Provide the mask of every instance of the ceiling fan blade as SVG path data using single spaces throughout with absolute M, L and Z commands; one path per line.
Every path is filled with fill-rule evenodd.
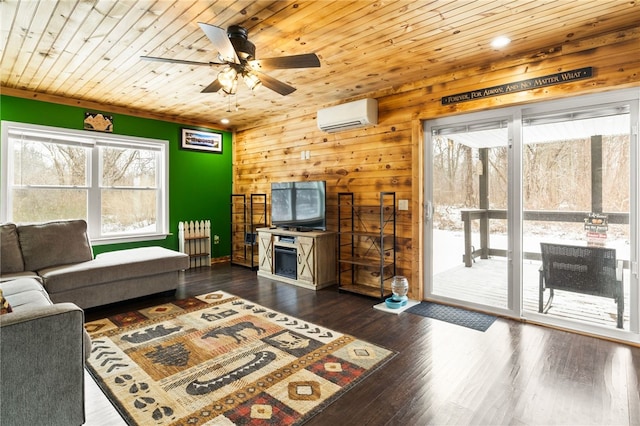
M 220 90 L 222 86 L 217 78 L 213 82 L 200 92 L 203 93 L 211 93 L 216 92 Z
M 211 42 L 216 50 L 220 53 L 222 60 L 239 64 L 240 61 L 232 44 L 227 34 L 226 30 L 216 26 L 204 23 L 197 23 Z
M 285 83 L 267 75 L 258 71 L 255 71 L 259 78 L 263 86 L 264 86 L 284 96 L 294 92 L 297 89 Z
M 315 53 L 311 53 L 309 54 L 304 54 L 271 58 L 264 58 L 262 59 L 249 61 L 250 66 L 255 69 L 267 69 L 265 70 L 276 69 L 303 68 L 321 67 L 319 59 Z
M 147 56 L 140 56 L 141 59 L 146 60 L 161 62 L 173 63 L 189 65 L 204 65 L 208 66 L 215 65 L 223 65 L 223 63 L 209 62 L 204 62 L 184 60 L 155 57 Z

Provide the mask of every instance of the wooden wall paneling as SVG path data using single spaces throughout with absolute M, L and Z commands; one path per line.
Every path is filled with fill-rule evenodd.
M 439 101 L 441 96 L 468 91 L 505 83 L 509 81 L 506 77 L 498 81 L 490 80 L 477 84 L 467 82 L 464 86 L 458 85 L 452 90 L 449 84 L 442 84 L 442 95 L 435 99 L 424 112 L 425 116 L 430 117 L 444 116 L 473 110 L 503 107 L 509 105 L 521 104 L 561 98 L 579 93 L 592 93 L 609 90 L 613 87 L 622 88 L 636 86 L 639 73 L 637 73 L 638 61 L 630 62 L 630 55 L 636 53 L 640 57 L 640 47 L 636 47 L 635 51 L 627 49 L 618 55 L 608 55 L 603 57 L 593 54 L 578 54 L 582 59 L 577 63 L 572 60 L 560 61 L 553 59 L 554 67 L 542 68 L 542 72 L 536 72 L 535 76 L 541 76 L 584 66 L 594 66 L 595 72 L 595 78 L 520 92 L 451 105 L 442 106 Z M 517 81 L 532 78 L 533 76 L 516 74 L 510 81 Z M 569 62 L 570 66 L 565 68 L 564 64 Z
M 540 49 L 523 56 L 503 59 L 493 63 L 433 76 L 429 75 L 419 82 L 409 83 L 378 97 L 379 107 L 379 122 L 377 126 L 329 134 L 321 132 L 316 128 L 315 113 L 306 114 L 297 119 L 270 122 L 238 133 L 235 145 L 239 160 L 235 166 L 237 193 L 249 189 L 270 192 L 269 184 L 272 180 L 303 179 L 325 179 L 329 182 L 328 213 L 330 227 L 337 227 L 337 192 L 354 191 L 357 203 L 375 204 L 380 191 L 395 191 L 398 199 L 409 199 L 409 211 L 397 211 L 397 273 L 410 277 L 411 297 L 422 298 L 424 269 L 423 260 L 424 207 L 423 160 L 425 145 L 422 129 L 422 120 L 448 115 L 539 101 L 620 88 L 637 86 L 640 69 L 640 48 L 637 44 L 638 27 L 609 35 L 600 35 L 591 40 L 567 43 L 546 50 Z M 440 101 L 443 96 L 555 73 L 585 66 L 594 66 L 595 78 L 452 105 L 443 106 Z M 299 160 L 300 151 L 309 149 L 311 160 Z M 375 279 L 375 271 L 360 271 L 371 279 Z
M 593 64 L 593 60 L 603 61 L 609 50 L 625 56 L 630 52 L 637 51 L 639 43 L 635 42 L 640 36 L 638 26 L 613 33 L 599 36 L 589 39 L 566 43 L 533 51 L 529 54 L 511 58 L 507 58 L 484 65 L 448 72 L 444 74 L 430 76 L 422 80 L 406 84 L 397 89 L 399 93 L 409 91 L 417 93 L 421 90 L 433 97 L 433 100 L 439 100 L 441 96 L 501 84 L 512 81 L 550 74 L 563 70 L 567 70 Z M 587 52 L 592 55 L 597 55 L 593 48 L 598 46 L 602 58 L 591 57 L 587 59 L 581 55 L 575 56 L 572 62 L 568 62 L 568 54 L 572 53 Z M 396 98 L 398 102 L 410 101 L 410 99 Z M 441 110 L 440 117 L 444 114 Z M 389 97 L 394 98 L 393 93 Z M 630 43 L 626 44 L 628 39 Z

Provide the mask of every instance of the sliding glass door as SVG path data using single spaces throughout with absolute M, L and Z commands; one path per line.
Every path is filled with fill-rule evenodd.
M 603 105 L 579 106 L 569 110 L 532 112 L 523 114 L 523 172 L 522 187 L 524 216 L 522 237 L 524 250 L 523 269 L 523 298 L 524 314 L 539 313 L 547 316 L 538 318 L 547 321 L 571 320 L 583 325 L 625 329 L 630 329 L 630 295 L 631 285 L 632 245 L 637 242 L 637 233 L 632 237 L 630 219 L 632 215 L 632 186 L 634 179 L 631 174 L 632 150 L 631 117 L 631 104 L 623 102 Z M 611 266 L 601 266 L 603 255 L 611 257 Z M 541 258 L 542 246 L 547 247 L 545 254 L 546 264 Z M 564 279 L 562 283 L 551 274 L 556 273 Z
M 425 198 L 426 204 L 425 245 L 425 294 L 428 299 L 478 308 L 515 317 L 640 342 L 640 292 L 638 288 L 638 229 L 639 153 L 638 149 L 639 93 L 636 89 L 618 92 L 444 118 L 425 122 Z
M 508 149 L 509 133 L 508 120 L 494 117 L 479 118 L 468 121 L 433 123 L 429 130 L 431 144 L 430 148 L 431 192 L 431 215 L 432 259 L 431 294 L 450 300 L 463 301 L 471 304 L 506 309 L 509 304 L 508 267 L 507 259 L 509 226 L 507 220 L 508 198 Z

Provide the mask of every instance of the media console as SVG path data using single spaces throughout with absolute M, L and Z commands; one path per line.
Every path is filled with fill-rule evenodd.
M 315 290 L 332 285 L 336 283 L 336 236 L 335 232 L 317 231 L 295 231 L 276 228 L 258 228 L 259 262 L 258 275 Z

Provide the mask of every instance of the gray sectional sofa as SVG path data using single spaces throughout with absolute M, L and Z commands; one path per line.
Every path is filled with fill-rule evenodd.
M 26 225 L 0 224 L 0 291 L 11 308 L 11 312 L 0 315 L 0 424 L 5 425 L 79 425 L 84 423 L 84 362 L 90 351 L 91 341 L 84 328 L 84 313 L 82 309 L 175 289 L 179 283 L 179 273 L 189 267 L 189 258 L 186 254 L 159 247 L 135 248 L 100 254 L 94 258 L 85 221 L 71 220 Z
M 186 254 L 160 247 L 147 247 L 121 250 L 99 254 L 94 258 L 90 241 L 87 235 L 87 226 L 85 220 L 70 220 L 24 225 L 17 225 L 10 223 L 0 225 L 0 241 L 2 249 L 0 260 L 0 281 L 30 276 L 40 281 L 54 303 L 71 301 L 83 309 L 176 289 L 179 282 L 179 272 L 189 268 L 189 258 Z

